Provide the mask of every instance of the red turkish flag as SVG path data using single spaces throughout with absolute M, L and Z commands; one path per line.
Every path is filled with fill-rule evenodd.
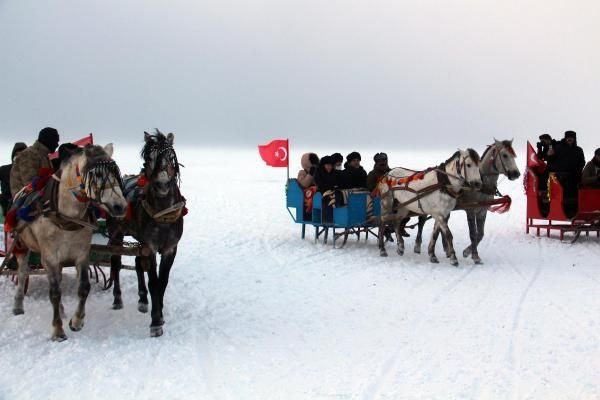
M 289 152 L 288 139 L 284 140 L 272 140 L 269 144 L 265 145 L 259 145 L 258 147 L 261 158 L 265 161 L 267 165 L 274 167 L 287 167 L 289 164 Z
M 72 143 L 81 147 L 83 147 L 88 144 L 93 144 L 93 135 L 90 133 L 89 135 L 82 138 L 78 140 L 72 142 Z M 59 154 L 56 152 L 49 155 L 48 158 L 51 160 L 58 158 Z
M 536 152 L 530 143 L 528 141 L 527 146 L 527 167 L 535 170 L 539 173 L 543 173 L 547 166 L 544 161 L 539 159 Z

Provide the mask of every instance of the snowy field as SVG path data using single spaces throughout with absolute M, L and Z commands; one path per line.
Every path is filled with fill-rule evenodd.
M 600 241 L 584 237 L 576 244 L 524 234 L 525 202 L 521 181 L 501 180 L 500 191 L 512 195 L 514 205 L 508 214 L 488 216 L 486 237 L 480 247 L 483 266 L 461 258 L 460 267 L 451 267 L 438 248 L 441 264 L 430 264 L 426 255 L 412 254 L 413 231 L 407 241 L 407 253 L 401 258 L 388 243 L 389 258 L 380 258 L 375 240 L 357 242 L 351 238 L 344 250 L 313 243 L 311 227 L 304 242 L 285 208 L 285 169 L 266 168 L 255 148 L 238 151 L 176 148 L 183 165 L 182 187 L 190 210 L 165 299 L 165 334 L 160 338 L 149 338 L 150 315 L 138 313 L 135 272 L 122 272 L 124 310 L 112 311 L 112 294 L 94 285 L 87 304 L 86 325 L 81 332 L 66 331 L 70 339 L 60 344 L 49 341 L 51 310 L 45 277 L 32 277 L 23 316 L 12 316 L 14 285 L 3 276 L 0 280 L 0 399 L 544 399 L 600 399 Z M 439 163 L 453 152 L 419 153 L 388 151 L 391 166 L 422 168 Z M 140 168 L 139 148 L 116 146 L 115 157 L 124 172 L 135 172 Z M 67 270 L 63 283 L 63 301 L 69 318 L 77 302 L 74 270 Z M 468 244 L 465 214 L 458 211 L 451 220 L 457 254 Z M 292 148 L 292 177 L 299 168 L 300 150 Z M 524 166 L 524 143 L 518 143 L 518 166 Z M 366 170 L 372 167 L 371 152 L 362 151 Z M 346 153 L 355 149 L 328 149 Z M 432 222 L 426 226 L 427 242 Z

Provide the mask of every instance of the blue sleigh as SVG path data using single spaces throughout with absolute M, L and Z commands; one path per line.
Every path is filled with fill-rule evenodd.
M 379 217 L 381 213 L 380 199 L 377 197 L 373 199 L 373 215 L 367 216 L 367 199 L 370 194 L 366 191 L 348 193 L 346 206 L 327 210 L 323 203 L 322 194 L 318 192 L 314 193 L 312 210 L 308 215 L 305 211 L 304 191 L 295 179 L 288 179 L 286 193 L 286 207 L 294 222 L 302 225 L 301 238 L 305 239 L 306 225 L 312 225 L 315 229 L 314 239 L 316 243 L 322 235 L 323 243 L 327 244 L 329 229 L 332 229 L 332 244 L 335 249 L 337 239 L 343 236 L 343 242 L 340 247 L 345 245 L 349 235 L 356 235 L 360 241 L 360 234 L 364 232 L 366 241 L 370 233 L 377 237 L 373 230 L 379 226 L 375 223 L 368 221 L 371 217 Z M 325 218 L 328 212 L 331 218 Z

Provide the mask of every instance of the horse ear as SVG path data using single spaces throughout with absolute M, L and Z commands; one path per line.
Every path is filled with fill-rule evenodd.
M 146 143 L 150 141 L 151 140 L 151 136 L 148 132 L 144 131 L 144 140 Z
M 114 150 L 113 145 L 114 144 L 110 143 L 105 146 L 104 145 L 104 150 L 110 158 L 111 157 L 112 157 Z
M 172 144 L 173 146 L 174 140 L 174 135 L 173 133 L 169 133 L 167 136 L 167 140 L 171 146 Z
M 511 138 L 510 142 L 509 140 L 511 147 L 514 140 L 514 138 L 515 137 Z
M 502 144 L 502 142 L 498 140 L 495 138 L 494 137 L 495 145 L 498 146 Z

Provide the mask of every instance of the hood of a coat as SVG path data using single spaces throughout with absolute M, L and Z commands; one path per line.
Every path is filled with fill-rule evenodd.
M 14 158 L 16 153 L 23 150 L 27 148 L 27 146 L 25 143 L 21 142 L 17 142 L 14 146 L 11 153 L 11 163 Z
M 301 165 L 304 170 L 309 171 L 312 166 L 314 166 L 318 167 L 319 163 L 319 159 L 317 155 L 314 153 L 306 153 L 302 155 L 301 160 Z

